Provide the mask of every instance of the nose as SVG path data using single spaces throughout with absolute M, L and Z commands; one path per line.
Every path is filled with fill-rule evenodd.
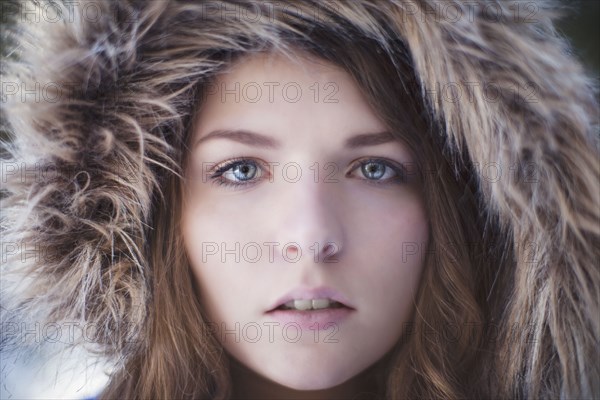
M 282 255 L 287 262 L 296 262 L 300 260 L 307 262 L 312 258 L 315 263 L 326 262 L 336 262 L 342 251 L 345 233 L 342 219 L 341 194 L 335 183 L 319 182 L 309 179 L 303 179 L 293 183 L 284 183 L 281 189 L 285 194 L 279 203 L 277 215 L 275 219 L 278 223 L 277 231 L 278 241 L 283 247 Z

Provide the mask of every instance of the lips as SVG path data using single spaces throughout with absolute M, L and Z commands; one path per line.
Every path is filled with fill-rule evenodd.
M 304 286 L 300 286 L 290 291 L 276 300 L 268 309 L 267 313 L 273 312 L 287 303 L 294 300 L 309 300 L 328 299 L 340 303 L 343 308 L 355 309 L 355 308 L 344 294 L 337 290 L 326 286 L 311 288 Z

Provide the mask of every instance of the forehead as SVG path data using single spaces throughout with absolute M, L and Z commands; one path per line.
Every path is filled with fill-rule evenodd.
M 340 67 L 326 60 L 321 59 L 310 54 L 304 51 L 299 50 L 293 53 L 283 53 L 274 51 L 266 52 L 259 52 L 242 56 L 234 61 L 230 66 L 226 68 L 222 74 L 217 75 L 217 78 L 223 80 L 229 76 L 230 78 L 241 80 L 249 76 L 268 81 L 276 75 L 279 78 L 295 80 L 306 78 L 313 80 L 325 79 L 332 81 L 343 79 L 347 76 L 347 72 Z
M 283 142 L 287 139 L 325 140 L 360 132 L 385 131 L 386 127 L 374 112 L 351 75 L 341 68 L 326 61 L 302 55 L 292 59 L 276 53 L 261 53 L 239 59 L 208 86 L 197 117 L 194 142 L 215 130 L 238 130 L 243 129 L 262 132 Z

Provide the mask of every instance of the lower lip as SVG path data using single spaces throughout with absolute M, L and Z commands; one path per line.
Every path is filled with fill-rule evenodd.
M 301 329 L 312 330 L 319 330 L 330 329 L 348 318 L 355 310 L 345 307 L 309 311 L 289 310 L 274 310 L 267 313 L 269 315 L 278 322 L 284 324 L 294 323 L 299 325 Z

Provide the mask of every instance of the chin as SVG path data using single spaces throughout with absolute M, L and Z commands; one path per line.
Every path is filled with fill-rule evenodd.
M 324 379 L 312 376 L 310 377 L 306 377 L 303 379 L 299 379 L 296 377 L 290 377 L 283 381 L 277 381 L 277 383 L 288 388 L 300 391 L 311 391 L 329 389 L 339 385 L 345 382 L 347 380 Z
M 296 367 L 291 368 L 289 363 L 285 369 L 279 369 L 275 375 L 271 375 L 270 379 L 281 385 L 295 390 L 308 391 L 328 389 L 339 385 L 350 379 L 353 375 L 347 371 L 340 371 L 340 369 L 333 369 L 327 372 L 321 370 L 314 366 L 310 366 L 300 369 Z

